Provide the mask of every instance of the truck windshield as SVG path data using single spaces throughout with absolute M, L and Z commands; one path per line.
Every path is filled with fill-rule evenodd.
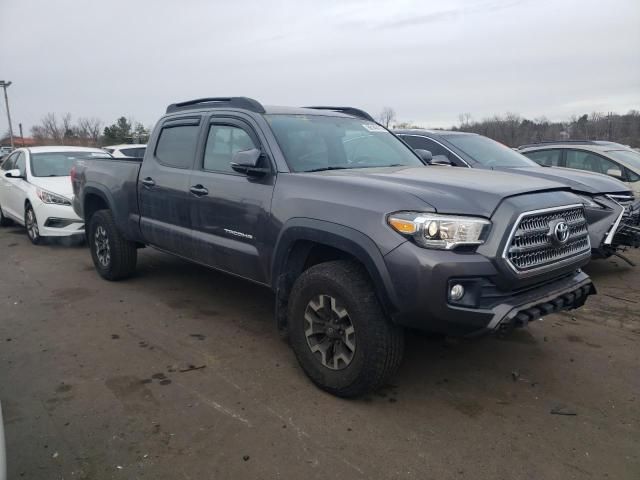
M 401 166 L 424 166 L 422 162 L 410 149 L 385 129 L 375 123 L 361 119 L 314 115 L 291 115 L 271 114 L 266 116 L 268 121 L 292 171 L 297 172 L 305 172 L 338 169 L 350 169 Z
M 35 153 L 31 154 L 31 172 L 34 177 L 48 177 L 69 176 L 71 168 L 76 160 L 91 158 L 112 158 L 111 155 L 105 152 L 81 151 L 70 151 L 68 152 L 57 152 Z
M 449 142 L 480 164 L 487 167 L 539 167 L 538 164 L 519 153 L 504 145 L 486 137 L 478 135 L 460 134 L 453 134 L 443 137 Z

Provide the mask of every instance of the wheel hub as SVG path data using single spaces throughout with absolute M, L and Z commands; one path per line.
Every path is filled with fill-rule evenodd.
M 305 334 L 308 346 L 316 358 L 324 366 L 333 370 L 340 370 L 345 368 L 352 362 L 356 347 L 355 330 L 347 311 L 336 298 L 329 295 L 318 295 L 310 300 L 305 310 Z

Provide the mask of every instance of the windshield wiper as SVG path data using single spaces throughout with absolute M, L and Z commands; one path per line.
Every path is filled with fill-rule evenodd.
M 309 170 L 305 170 L 300 173 L 303 173 L 316 172 L 332 170 L 337 170 L 350 169 L 354 167 L 334 166 L 330 166 L 328 167 L 323 167 Z

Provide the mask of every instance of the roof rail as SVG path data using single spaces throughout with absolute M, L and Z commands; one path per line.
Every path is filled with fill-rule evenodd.
M 171 113 L 176 111 L 200 108 L 217 108 L 230 107 L 243 109 L 258 113 L 265 113 L 264 107 L 257 101 L 251 98 L 245 97 L 206 97 L 172 104 L 167 107 L 166 113 Z
M 520 149 L 537 146 L 552 145 L 560 144 L 593 145 L 600 145 L 600 141 L 586 140 L 553 140 L 551 141 L 543 141 L 535 143 L 522 145 L 516 148 Z
M 371 115 L 364 111 L 353 107 L 325 106 L 309 106 L 304 108 L 323 110 L 328 110 L 333 111 L 340 112 L 361 118 L 377 123 L 375 119 Z

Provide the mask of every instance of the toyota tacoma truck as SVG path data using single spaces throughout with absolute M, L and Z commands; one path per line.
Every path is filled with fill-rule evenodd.
M 86 221 L 89 249 L 98 273 L 107 280 L 125 279 L 135 272 L 138 248 L 148 246 L 268 287 L 274 292 L 276 327 L 287 336 L 303 370 L 318 387 L 344 398 L 361 395 L 382 386 L 402 362 L 405 328 L 467 336 L 510 329 L 554 312 L 580 307 L 595 289 L 581 267 L 589 261 L 591 249 L 582 199 L 561 184 L 541 178 L 527 179 L 507 173 L 465 169 L 445 169 L 426 166 L 423 157 L 361 110 L 349 107 L 268 107 L 246 97 L 216 97 L 171 104 L 153 130 L 143 159 L 78 160 L 71 171 L 75 211 Z

